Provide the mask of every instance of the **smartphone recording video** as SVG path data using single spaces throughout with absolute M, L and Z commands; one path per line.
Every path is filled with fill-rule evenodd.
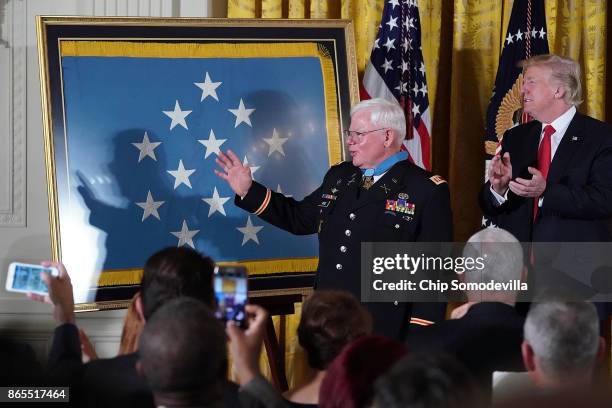
M 217 305 L 216 317 L 224 322 L 230 321 L 234 321 L 240 328 L 246 328 L 246 316 L 245 307 L 248 298 L 247 281 L 247 272 L 245 267 L 241 266 L 216 266 L 214 272 L 214 287 Z
M 10 292 L 27 293 L 34 293 L 44 295 L 48 294 L 48 287 L 40 277 L 40 272 L 45 272 L 55 277 L 59 276 L 59 271 L 54 267 L 45 267 L 38 265 L 14 262 L 9 265 L 5 289 Z

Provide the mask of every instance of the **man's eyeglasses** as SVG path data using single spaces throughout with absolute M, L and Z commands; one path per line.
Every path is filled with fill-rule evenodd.
M 343 133 L 344 136 L 347 141 L 350 139 L 361 141 L 367 134 L 382 130 L 385 130 L 385 128 L 379 128 L 381 129 L 376 129 L 363 132 L 356 131 L 352 130 L 344 130 Z

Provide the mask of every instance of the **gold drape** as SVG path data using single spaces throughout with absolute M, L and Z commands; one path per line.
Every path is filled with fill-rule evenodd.
M 512 6 L 513 0 L 457 0 L 451 1 L 419 0 L 423 50 L 431 105 L 434 171 L 448 179 L 452 197 L 455 240 L 465 240 L 479 228 L 481 216 L 476 199 L 484 178 L 484 160 L 483 139 L 488 102 L 493 87 Z M 608 1 L 592 0 L 545 0 L 549 45 L 551 53 L 567 56 L 577 60 L 583 68 L 583 84 L 584 102 L 578 110 L 601 120 L 605 119 L 607 28 Z M 358 69 L 361 75 L 369 57 L 372 43 L 376 35 L 384 0 L 228 0 L 228 17 L 262 18 L 345 18 L 354 20 Z M 287 333 L 292 333 L 292 328 L 287 328 Z
M 357 53 L 357 61 L 359 73 L 362 74 L 370 54 L 372 45 L 378 30 L 378 24 L 382 14 L 383 2 L 378 0 L 329 0 L 228 0 L 228 18 L 284 18 L 307 19 L 313 18 L 322 19 L 348 19 L 353 20 L 355 27 L 355 37 Z

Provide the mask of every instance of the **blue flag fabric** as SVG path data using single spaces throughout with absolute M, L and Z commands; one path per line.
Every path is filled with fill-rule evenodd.
M 234 206 L 234 195 L 227 183 L 213 173 L 217 151 L 231 149 L 251 167 L 254 178 L 273 189 L 300 199 L 318 186 L 329 166 L 324 92 L 321 65 L 317 58 L 147 58 L 64 56 L 62 62 L 66 139 L 66 170 L 70 193 L 70 218 L 85 218 L 98 234 L 97 242 L 82 241 L 83 253 L 99 257 L 103 270 L 139 269 L 153 252 L 166 246 L 189 245 L 218 261 L 253 261 L 313 257 L 318 255 L 316 237 L 298 237 L 274 227 Z M 85 232 L 62 227 L 62 238 Z
M 508 97 L 505 102 L 504 100 L 513 89 L 520 94 L 520 88 L 515 86 L 522 71 L 517 65 L 520 61 L 536 55 L 549 53 L 544 0 L 514 0 L 513 5 L 502 52 L 500 58 L 495 83 L 487 111 L 485 145 L 488 160 L 495 152 L 498 140 L 509 127 L 521 122 L 522 111 L 521 107 L 522 99 L 519 100 L 519 105 L 513 105 Z

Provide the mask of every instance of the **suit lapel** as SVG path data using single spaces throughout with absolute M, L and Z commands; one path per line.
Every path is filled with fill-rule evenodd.
M 582 115 L 578 113 L 576 113 L 565 133 L 555 153 L 549 171 L 547 181 L 552 182 L 558 182 L 564 173 L 564 171 L 571 161 L 572 157 L 582 144 L 584 138 L 583 131 L 582 133 L 584 119 Z
M 540 137 L 542 132 L 542 128 L 541 123 L 537 126 L 533 126 L 529 133 L 529 139 L 527 145 L 526 143 L 527 148 L 528 162 L 529 166 L 537 168 L 537 162 L 538 152 L 540 141 Z M 527 176 L 528 173 L 524 175 Z
M 362 198 L 355 203 L 354 209 L 357 209 L 376 201 L 383 201 L 394 195 L 397 191 L 403 187 L 403 174 L 405 171 L 405 164 L 402 162 L 398 162 L 386 173 L 367 191 L 362 191 Z

